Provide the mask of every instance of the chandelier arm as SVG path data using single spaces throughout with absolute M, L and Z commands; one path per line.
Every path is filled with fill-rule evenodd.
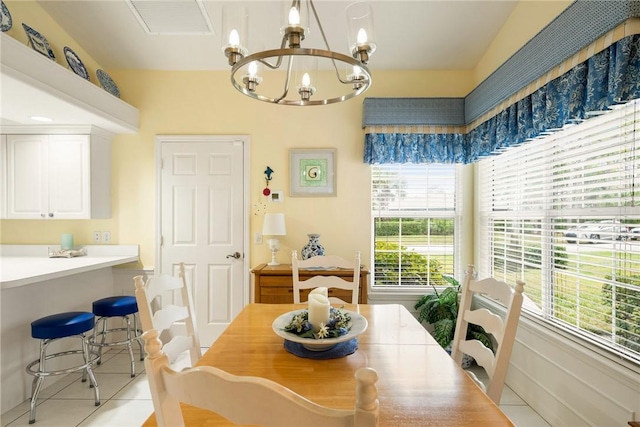
M 318 16 L 313 0 L 309 0 L 309 3 L 313 12 L 316 22 L 318 26 L 327 50 L 331 52 L 331 50 L 322 25 Z M 347 80 L 342 79 L 335 60 L 332 57 L 331 61 L 333 65 L 335 72 L 336 76 L 340 83 L 345 84 L 350 84 L 351 82 Z
M 283 56 L 279 56 L 276 58 L 278 58 L 275 64 L 272 64 L 265 60 L 267 59 L 260 59 L 257 61 L 263 64 L 269 68 L 276 70 L 281 66 L 282 62 Z M 280 49 L 284 49 L 286 45 L 286 41 L 287 39 L 285 34 L 282 38 Z
M 316 22 L 318 25 L 321 34 L 325 44 L 326 49 L 331 52 L 331 49 L 329 45 L 325 34 L 322 25 L 320 21 L 314 4 L 312 0 L 309 0 L 309 3 L 313 12 Z
M 278 103 L 286 97 L 289 91 L 290 79 L 292 69 L 293 61 L 293 57 L 289 56 L 285 83 L 284 92 L 281 97 L 278 98 L 273 102 Z

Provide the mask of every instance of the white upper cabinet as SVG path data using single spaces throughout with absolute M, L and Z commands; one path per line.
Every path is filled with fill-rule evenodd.
M 6 135 L 6 217 L 10 219 L 76 219 L 109 218 L 111 214 L 110 207 L 110 140 L 94 135 L 27 135 Z

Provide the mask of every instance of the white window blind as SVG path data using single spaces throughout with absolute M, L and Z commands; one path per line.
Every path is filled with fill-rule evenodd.
M 440 164 L 387 164 L 372 166 L 372 218 L 374 242 L 374 263 L 373 286 L 378 288 L 386 286 L 398 287 L 423 286 L 428 284 L 443 285 L 442 274 L 454 274 L 454 240 L 456 224 L 456 198 L 457 166 Z
M 498 156 L 482 160 L 479 165 L 479 195 L 476 205 L 480 213 L 479 275 L 492 275 L 510 282 L 521 279 L 526 282 L 525 293 L 532 303 L 525 305 L 525 310 L 551 323 L 633 360 L 640 361 L 640 191 L 640 152 L 639 148 L 640 120 L 639 103 L 635 101 L 604 114 L 545 137 L 511 149 Z

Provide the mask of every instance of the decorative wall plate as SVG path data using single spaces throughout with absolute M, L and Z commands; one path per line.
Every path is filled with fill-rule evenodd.
M 54 61 L 55 61 L 55 56 L 51 48 L 48 43 L 47 39 L 37 31 L 33 29 L 26 24 L 22 23 L 24 29 L 31 45 L 33 49 Z
M 6 32 L 12 28 L 12 19 L 9 11 L 3 1 L 0 1 L 0 29 L 2 32 Z
M 67 61 L 71 69 L 78 75 L 85 79 L 89 80 L 89 75 L 84 65 L 80 59 L 74 51 L 68 47 L 64 47 L 64 53 Z
M 120 94 L 118 87 L 108 74 L 104 70 L 98 69 L 96 73 L 99 82 L 103 89 L 115 96 L 119 98 Z

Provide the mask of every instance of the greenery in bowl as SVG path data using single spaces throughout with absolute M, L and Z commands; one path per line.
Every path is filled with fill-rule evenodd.
M 452 276 L 448 275 L 442 275 L 442 278 L 448 283 L 447 287 L 439 292 L 435 286 L 431 285 L 434 292 L 421 296 L 415 305 L 415 309 L 419 309 L 419 314 L 418 318 L 419 322 L 426 322 L 433 325 L 433 330 L 432 335 L 441 346 L 446 349 L 451 343 L 454 337 L 459 307 L 459 300 L 461 283 Z M 494 352 L 493 343 L 490 336 L 482 327 L 470 323 L 466 339 L 477 339 Z

